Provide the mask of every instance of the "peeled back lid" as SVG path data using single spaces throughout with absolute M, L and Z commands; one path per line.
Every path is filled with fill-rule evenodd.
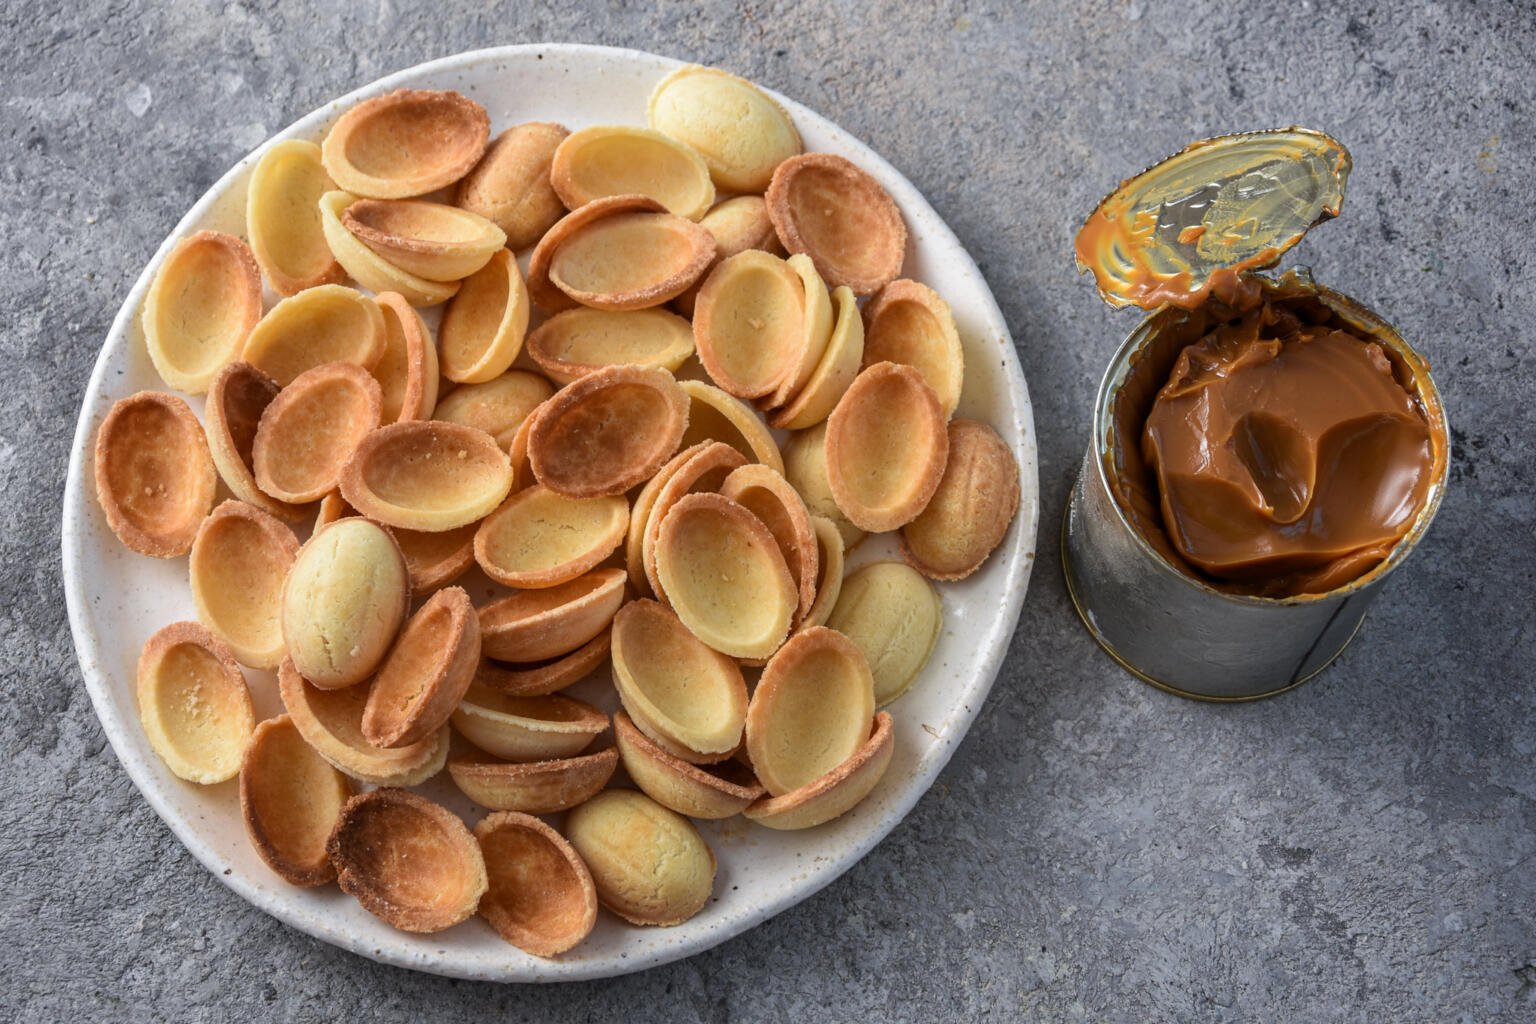
M 1077 234 L 1075 248 L 1079 270 L 1093 270 L 1101 297 L 1113 306 L 1136 305 L 1150 310 L 1168 304 L 1188 308 L 1199 306 L 1217 283 L 1234 281 L 1241 272 L 1275 264 L 1312 226 L 1339 214 L 1352 161 L 1346 148 L 1326 134 L 1306 128 L 1291 128 L 1223 136 L 1199 141 L 1123 183 L 1095 209 Z

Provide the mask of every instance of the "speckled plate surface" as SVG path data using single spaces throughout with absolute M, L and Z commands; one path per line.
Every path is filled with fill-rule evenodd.
M 478 917 L 434 936 L 395 932 L 334 887 L 311 891 L 290 887 L 271 873 L 250 848 L 240 818 L 235 782 L 204 788 L 176 779 L 153 754 L 138 723 L 133 672 L 144 639 L 170 621 L 195 618 L 183 559 L 160 561 L 136 555 L 117 543 L 96 503 L 90 467 L 95 430 L 114 401 L 141 389 L 164 389 L 145 352 L 138 320 L 145 291 L 174 240 L 209 227 L 242 235 L 246 176 L 265 145 L 224 175 L 187 214 L 148 264 L 115 319 L 85 392 L 66 481 L 63 514 L 63 572 L 70 622 L 83 676 L 105 732 L 132 780 L 184 844 L 210 871 L 255 906 L 320 939 L 383 962 L 453 976 L 504 982 L 594 978 L 627 973 L 691 955 L 741 933 L 821 889 L 854 864 L 898 823 L 927 790 L 966 732 L 998 673 L 1021 609 L 1033 561 L 1038 513 L 1036 448 L 1030 402 L 1007 326 L 976 264 L 915 188 L 871 149 L 793 100 L 775 96 L 790 111 L 808 149 L 843 154 L 878 178 L 901 206 L 912 236 L 904 274 L 930 284 L 952 304 L 965 347 L 966 381 L 959 414 L 991 422 L 1017 454 L 1022 474 L 1022 507 L 1000 550 L 970 580 L 941 586 L 946 623 L 932 659 L 913 689 L 889 708 L 896 722 L 895 752 L 887 774 L 870 797 L 849 814 L 813 831 L 778 833 L 740 819 L 700 825 L 720 861 L 714 897 L 701 913 L 680 927 L 642 930 L 602 913 L 590 939 L 557 960 L 538 960 L 503 942 Z M 568 45 L 506 47 L 462 54 L 393 74 L 317 110 L 270 140 L 320 139 L 337 115 L 361 99 L 401 87 L 458 89 L 487 106 L 495 132 L 523 120 L 559 121 L 573 128 L 600 123 L 645 124 L 645 101 L 655 83 L 679 62 L 637 51 Z M 282 711 L 271 673 L 247 671 L 259 715 Z M 444 774 L 421 789 L 474 821 L 481 814 L 457 792 Z M 877 538 L 851 553 L 848 568 L 896 555 L 888 538 Z M 606 667 L 572 692 L 613 707 Z M 491 591 L 483 577 L 465 583 L 478 602 Z

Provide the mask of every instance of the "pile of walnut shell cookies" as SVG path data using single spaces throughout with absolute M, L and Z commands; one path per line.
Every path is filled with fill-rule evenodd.
M 1000 543 L 1019 505 L 1018 469 L 1008 445 L 985 423 L 953 418 L 963 382 L 962 344 L 944 299 L 901 274 L 907 232 L 897 204 L 871 176 L 840 156 L 805 152 L 788 113 L 748 81 L 696 65 L 668 75 L 650 97 L 647 127 L 517 124 L 492 141 L 486 110 L 459 93 L 400 90 L 345 111 L 320 144 L 287 140 L 267 149 L 249 176 L 246 240 L 207 230 L 181 240 L 164 260 L 142 309 L 146 350 L 168 387 L 206 398 L 202 423 L 183 398 L 145 391 L 117 402 L 97 431 L 94 484 L 108 524 L 129 549 L 162 559 L 186 555 L 198 621 L 171 624 L 148 639 L 138 666 L 137 697 L 147 739 L 176 776 L 205 785 L 236 778 L 251 844 L 273 871 L 296 886 L 338 885 L 401 930 L 436 932 L 479 912 L 508 942 L 541 957 L 568 951 L 593 929 L 599 903 L 635 925 L 676 925 L 710 900 L 716 859 L 690 818 L 745 817 L 772 829 L 809 829 L 850 810 L 876 786 L 892 756 L 890 704 L 916 680 L 938 637 L 942 604 L 931 582 L 969 576 Z M 470 830 L 456 814 L 410 790 L 445 769 L 467 797 L 492 811 Z M 870 533 L 899 531 L 903 561 L 874 562 L 844 578 L 844 553 Z M 612 716 L 561 692 L 608 661 L 621 708 Z M 275 670 L 286 714 L 257 724 L 243 667 Z M 477 608 L 454 581 L 477 565 L 502 594 Z M 449 760 L 450 728 L 478 749 Z M 418 309 L 443 305 L 436 335 Z M 621 761 L 632 788 L 607 788 Z M 569 811 L 559 831 L 537 816 Z M 612 724 L 614 745 L 588 752 Z M 233 497 L 213 508 L 220 480 Z

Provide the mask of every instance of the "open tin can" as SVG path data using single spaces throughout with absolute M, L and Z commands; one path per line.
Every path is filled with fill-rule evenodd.
M 1384 580 L 1421 540 L 1437 510 L 1447 478 L 1450 441 L 1441 400 L 1425 361 L 1383 317 L 1345 296 L 1314 283 L 1303 270 L 1272 278 L 1256 272 L 1274 265 L 1310 227 L 1339 213 L 1351 158 L 1341 145 L 1322 133 L 1296 128 L 1202 140 L 1126 183 L 1099 205 L 1078 237 L 1079 267 L 1095 272 L 1102 298 L 1113 305 L 1137 305 L 1152 311 L 1122 344 L 1103 377 L 1094 407 L 1092 438 L 1064 518 L 1062 552 L 1068 591 L 1090 633 L 1120 664 L 1147 682 L 1184 697 L 1221 701 L 1257 700 L 1295 687 L 1323 670 L 1352 639 Z M 1399 540 L 1368 570 L 1328 590 L 1273 596 L 1206 575 L 1183 558 L 1164 526 L 1156 479 L 1142 450 L 1142 433 L 1155 400 L 1182 353 L 1229 316 L 1228 299 L 1239 293 L 1303 305 L 1310 319 L 1380 345 L 1396 383 L 1406 392 L 1427 426 L 1429 459 L 1421 498 Z

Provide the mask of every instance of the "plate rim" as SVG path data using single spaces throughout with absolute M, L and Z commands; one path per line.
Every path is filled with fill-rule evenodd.
M 367 941 L 367 935 L 328 929 L 315 916 L 299 912 L 275 890 L 258 887 L 227 867 L 191 822 L 174 812 L 145 765 L 125 750 L 127 717 L 116 713 L 95 635 L 87 623 L 79 514 L 89 514 L 83 487 L 86 453 L 94 453 L 91 399 L 103 390 L 111 339 L 127 332 L 154 275 L 172 246 L 208 211 L 257 157 L 279 141 L 310 133 L 337 110 L 372 96 L 484 61 L 513 60 L 535 55 L 590 53 L 629 61 L 642 60 L 674 69 L 692 62 L 633 48 L 574 43 L 527 43 L 468 50 L 399 69 L 322 103 L 273 134 L 231 166 L 205 190 L 160 243 L 125 296 L 104 337 L 84 389 L 67 465 L 61 513 L 61 579 L 76 659 L 98 722 L 118 761 L 137 790 L 180 843 L 210 874 L 250 905 L 308 936 L 374 961 L 448 977 L 512 983 L 594 980 L 633 973 L 693 956 L 748 931 L 816 894 L 856 865 L 909 815 L 935 781 L 971 728 L 996 681 L 1018 626 L 1036 555 L 1039 517 L 1038 447 L 1031 400 L 1016 345 L 988 280 L 966 247 L 918 189 L 880 153 L 834 121 L 766 86 L 759 86 L 795 117 L 809 116 L 866 153 L 882 184 L 893 185 L 900 205 L 931 213 L 931 228 L 961 255 L 982 285 L 986 303 L 981 318 L 1002 328 L 1003 380 L 1015 397 L 1012 414 L 1023 435 L 1019 445 L 1022 500 L 1009 544 L 997 552 L 1009 557 L 1011 572 L 1004 582 L 1006 633 L 982 656 L 975 685 L 949 727 L 930 747 L 907 788 L 897 794 L 872 827 L 799 882 L 752 906 L 740 919 L 682 942 L 656 943 L 639 954 L 573 962 L 545 961 L 531 973 L 514 959 L 495 975 L 476 969 L 458 969 L 452 955 L 423 948 L 405 951 Z

